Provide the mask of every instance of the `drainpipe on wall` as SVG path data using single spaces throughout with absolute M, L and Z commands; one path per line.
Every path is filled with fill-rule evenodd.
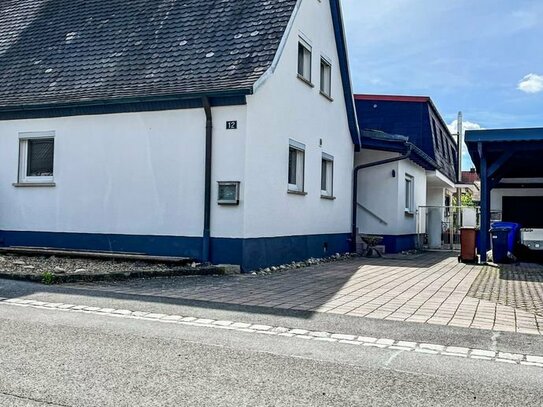
M 356 248 L 357 237 L 357 215 L 358 193 L 358 175 L 360 170 L 368 168 L 382 165 L 407 159 L 410 157 L 413 149 L 413 144 L 409 142 L 405 144 L 408 148 L 407 152 L 401 156 L 365 164 L 359 165 L 354 168 L 353 177 L 353 186 L 352 209 L 352 219 L 351 242 L 351 252 L 355 254 L 357 247 Z
M 211 191 L 212 169 L 212 154 L 213 124 L 211 106 L 208 97 L 203 97 L 202 102 L 206 117 L 206 128 L 205 151 L 205 187 L 204 210 L 204 224 L 203 237 L 202 258 L 202 262 L 207 263 L 211 260 L 210 234 L 211 212 Z

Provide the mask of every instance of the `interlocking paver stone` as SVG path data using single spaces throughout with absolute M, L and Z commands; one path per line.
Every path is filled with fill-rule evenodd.
M 307 268 L 284 271 L 278 274 L 250 276 L 244 275 L 223 279 L 200 277 L 187 279 L 182 277 L 165 280 L 136 280 L 119 283 L 93 283 L 93 289 L 125 294 L 139 294 L 202 301 L 209 303 L 247 305 L 307 312 L 322 312 L 349 316 L 475 328 L 522 332 L 532 334 L 543 334 L 543 266 L 531 265 L 506 265 L 496 268 L 459 264 L 456 254 L 430 252 L 409 256 L 397 255 L 394 260 L 359 258 L 338 262 L 325 263 Z M 85 289 L 86 283 L 71 286 Z M 300 332 L 295 334 L 304 335 L 308 332 Z

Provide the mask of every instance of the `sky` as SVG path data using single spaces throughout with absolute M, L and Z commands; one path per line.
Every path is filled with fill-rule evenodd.
M 543 127 L 543 0 L 343 0 L 343 10 L 348 43 L 354 93 L 414 95 L 430 96 L 445 120 L 456 133 L 455 120 L 459 111 L 463 112 L 465 128 L 498 128 Z M 471 166 L 469 155 L 465 153 L 464 170 Z

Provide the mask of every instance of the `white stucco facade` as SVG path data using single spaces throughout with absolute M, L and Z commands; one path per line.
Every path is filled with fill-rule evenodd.
M 245 206 L 245 236 L 250 237 L 338 233 L 349 233 L 350 227 L 351 189 L 354 148 L 349 130 L 329 2 L 325 1 L 302 1 L 274 73 L 261 83 L 253 96 L 248 97 L 248 134 L 246 146 L 246 173 L 252 176 L 247 177 L 245 187 L 253 199 Z M 308 195 L 287 194 L 289 138 L 305 145 L 305 169 L 304 190 Z M 300 37 L 309 42 L 312 48 L 312 87 L 297 77 L 298 42 Z M 322 199 L 320 192 L 322 152 L 334 156 L 333 200 Z M 319 94 L 320 56 L 325 56 L 332 64 L 332 101 Z
M 253 95 L 247 96 L 246 105 L 212 107 L 213 129 L 211 236 L 216 238 L 241 239 L 338 234 L 349 235 L 351 219 L 352 174 L 354 151 L 349 125 L 329 2 L 305 0 L 299 2 L 273 66 L 255 86 Z M 205 132 L 206 119 L 203 107 L 187 109 L 0 121 L 0 231 L 191 237 L 202 238 L 204 218 Z M 54 132 L 54 186 L 18 186 L 20 134 L 26 132 Z M 304 194 L 288 194 L 289 139 L 305 145 Z M 311 43 L 313 87 L 297 78 L 298 38 Z M 240 181 L 240 200 L 237 206 L 217 205 L 219 181 Z M 321 194 L 321 161 L 323 153 L 333 157 L 333 199 L 322 199 Z M 321 56 L 332 64 L 331 99 L 319 94 L 319 73 Z M 237 130 L 226 130 L 226 121 L 237 121 Z
M 114 114 L 27 120 L 5 121 L 0 124 L 0 197 L 0 229 L 58 232 L 202 236 L 205 135 L 205 116 L 202 109 Z M 25 132 L 38 132 L 55 131 L 54 187 L 17 187 L 19 150 L 19 134 Z M 243 181 L 244 171 L 243 162 L 246 106 L 214 108 L 214 117 L 219 123 L 236 116 L 240 130 L 228 131 L 218 125 L 214 133 L 214 145 L 221 153 L 214 155 L 215 182 L 223 178 Z M 221 212 L 221 207 L 213 206 L 216 232 L 242 237 L 241 215 Z
M 357 225 L 360 233 L 391 236 L 412 235 L 417 234 L 417 227 L 416 208 L 426 205 L 426 171 L 408 159 L 367 168 L 360 170 L 358 188 L 358 217 Z M 364 150 L 356 155 L 356 165 L 366 164 L 391 158 L 398 157 L 398 154 L 389 152 L 373 150 Z M 414 194 L 413 211 L 409 214 L 404 206 L 406 192 L 405 185 L 406 175 L 412 177 L 414 185 Z

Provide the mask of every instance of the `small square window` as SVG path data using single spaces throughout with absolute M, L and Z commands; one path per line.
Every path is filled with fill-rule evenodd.
M 332 68 L 330 63 L 325 59 L 321 57 L 320 72 L 320 91 L 324 96 L 331 97 L 331 74 Z
M 326 154 L 323 154 L 321 162 L 321 197 L 333 197 L 333 157 Z
M 45 133 L 29 133 L 21 134 L 19 141 L 20 145 L 19 166 L 19 183 L 52 183 L 54 172 L 54 134 L 50 132 Z
M 405 212 L 409 214 L 413 214 L 415 212 L 414 209 L 414 178 L 406 173 L 405 180 Z
M 218 205 L 239 205 L 239 196 L 240 182 L 218 182 Z
M 311 75 L 311 64 L 312 54 L 311 47 L 304 41 L 300 40 L 298 46 L 298 76 L 309 83 L 311 83 L 312 78 Z
M 292 192 L 304 193 L 304 176 L 305 154 L 305 147 L 303 144 L 291 141 L 289 147 L 288 172 L 288 190 Z

